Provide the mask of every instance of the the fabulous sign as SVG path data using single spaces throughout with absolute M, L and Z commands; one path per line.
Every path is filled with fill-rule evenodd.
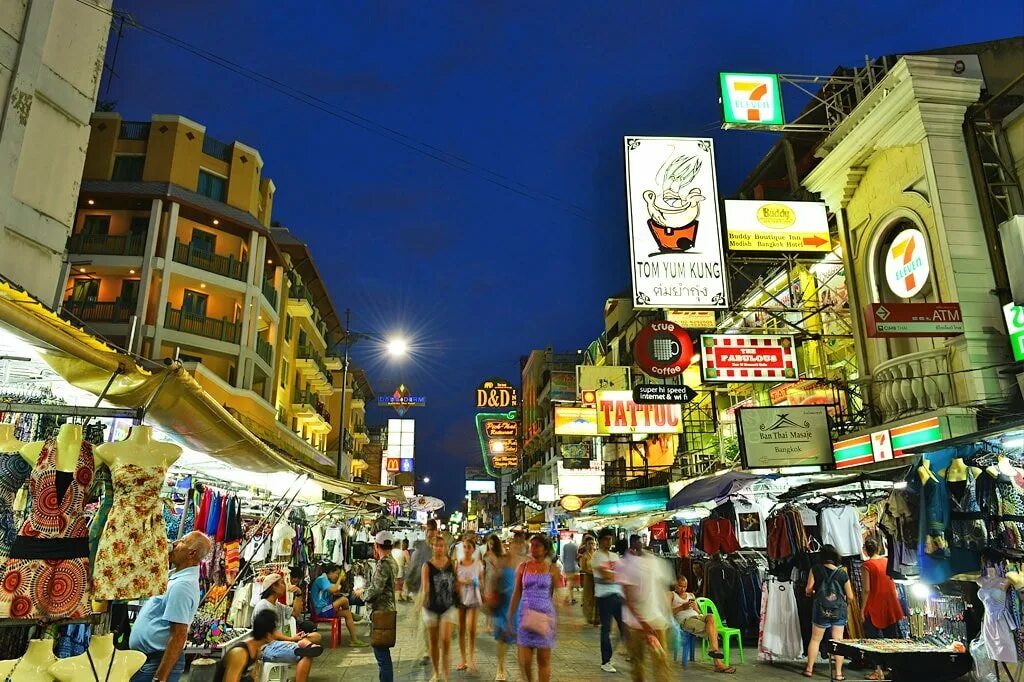
M 681 407 L 677 404 L 649 404 L 643 405 L 633 402 L 632 391 L 605 391 L 597 393 L 597 426 L 599 435 L 623 434 L 682 433 L 683 427 Z
M 865 306 L 865 316 L 867 335 L 874 338 L 897 337 L 946 337 L 964 334 L 964 323 L 960 303 L 873 303 Z
M 407 387 L 403 384 L 398 387 L 391 395 L 383 395 L 378 397 L 378 406 L 394 409 L 400 416 L 404 416 L 410 408 L 426 406 L 426 400 L 424 396 L 411 395 Z
M 832 446 L 826 406 L 793 406 L 744 408 L 737 411 L 737 420 L 742 459 L 745 468 L 773 468 L 814 465 L 827 465 L 833 462 Z
M 786 335 L 759 335 L 721 334 L 721 335 L 701 335 L 701 358 L 704 380 L 708 382 L 772 382 L 795 381 L 799 375 L 793 337 Z
M 713 144 L 712 139 L 682 138 L 627 137 L 625 143 L 627 194 L 634 306 L 640 308 L 727 308 L 726 274 L 723 260 Z
M 831 250 L 829 227 L 824 203 L 815 202 L 759 201 L 746 200 L 726 200 L 725 213 L 729 250 L 786 252 L 815 251 L 827 252 Z

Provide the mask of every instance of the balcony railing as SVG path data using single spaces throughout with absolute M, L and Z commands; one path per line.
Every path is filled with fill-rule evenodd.
M 132 301 L 123 302 L 119 299 L 110 302 L 92 301 L 76 301 L 69 299 L 65 301 L 63 309 L 81 321 L 124 324 L 129 322 L 136 309 L 136 302 Z
M 168 329 L 180 331 L 230 343 L 239 343 L 241 325 L 225 319 L 217 319 L 191 314 L 172 307 L 167 304 L 164 326 Z
M 262 284 L 262 292 L 265 299 L 270 303 L 272 308 L 277 309 L 278 295 L 273 282 L 269 280 L 264 280 Z
M 147 140 L 150 132 L 150 122 L 122 121 L 119 134 L 119 138 L 123 140 Z
M 330 422 L 330 413 L 327 409 L 326 404 L 319 400 L 314 392 L 307 390 L 297 390 L 293 392 L 292 404 L 305 405 L 310 407 L 329 424 Z
M 241 281 L 245 281 L 248 269 L 248 260 L 237 260 L 232 256 L 227 257 L 218 255 L 203 249 L 196 249 L 190 244 L 185 244 L 176 239 L 173 257 L 174 261 L 210 272 Z
M 610 464 L 605 467 L 605 477 L 604 490 L 605 494 L 629 490 L 636 490 L 651 487 L 666 485 L 673 481 L 681 480 L 686 478 L 686 468 L 680 464 L 645 467 L 616 467 Z
M 886 422 L 936 409 L 957 403 L 955 385 L 951 379 L 949 348 L 941 348 L 899 356 L 876 366 L 871 379 L 871 395 L 882 420 Z
M 263 359 L 271 368 L 273 365 L 272 359 L 273 349 L 269 342 L 257 336 L 256 343 L 256 354 Z
M 206 134 L 203 144 L 203 153 L 215 158 L 225 161 L 230 161 L 232 156 L 232 145 L 227 143 L 222 142 Z
M 328 382 L 332 380 L 331 372 L 327 368 L 323 358 L 313 347 L 306 345 L 300 345 L 297 350 L 297 358 L 312 360 Z
M 125 256 L 143 256 L 145 249 L 146 239 L 145 235 L 89 235 L 80 233 L 70 236 L 68 244 L 68 252 L 72 254 L 79 254 Z

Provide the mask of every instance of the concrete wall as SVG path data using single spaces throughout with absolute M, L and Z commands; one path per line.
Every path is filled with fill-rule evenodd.
M 71 231 L 90 130 L 89 125 L 101 77 L 110 19 L 111 0 L 85 0 L 87 4 L 54 0 L 6 0 L 0 3 L 0 93 L 3 97 L 3 111 L 0 117 L 0 273 L 50 305 L 63 285 L 60 278 L 67 237 Z

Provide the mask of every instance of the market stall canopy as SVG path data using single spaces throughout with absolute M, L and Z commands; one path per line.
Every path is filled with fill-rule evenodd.
M 113 406 L 144 410 L 146 420 L 180 444 L 249 471 L 260 473 L 292 472 L 305 473 L 326 489 L 341 495 L 375 495 L 393 499 L 404 499 L 402 488 L 388 488 L 337 480 L 316 470 L 318 452 L 311 447 L 298 447 L 291 443 L 271 444 L 258 437 L 224 406 L 220 404 L 178 363 L 166 367 L 135 358 L 106 344 L 87 332 L 67 322 L 12 283 L 0 278 L 0 325 L 32 346 L 50 367 L 72 385 L 98 396 Z
M 613 493 L 606 495 L 587 507 L 588 510 L 593 510 L 597 515 L 606 516 L 629 514 L 640 512 L 665 511 L 668 498 L 668 486 L 658 486 L 649 488 Z
M 695 479 L 689 482 L 668 501 L 666 508 L 671 510 L 685 508 L 711 502 L 716 503 L 723 501 L 731 495 L 751 485 L 762 477 L 742 472 L 728 471 L 722 473 Z
M 783 502 L 799 498 L 814 492 L 832 491 L 850 486 L 855 486 L 872 482 L 892 483 L 906 479 L 910 471 L 917 463 L 917 458 L 913 457 L 909 460 L 890 460 L 891 466 L 887 468 L 856 473 L 847 475 L 823 474 L 820 480 L 816 480 L 803 485 L 794 487 L 778 495 L 778 501 Z

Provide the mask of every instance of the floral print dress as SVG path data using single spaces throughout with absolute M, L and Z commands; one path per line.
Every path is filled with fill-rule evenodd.
M 168 543 L 160 494 L 167 468 L 160 466 L 142 467 L 129 463 L 114 463 L 111 468 L 114 490 L 113 503 L 100 538 L 93 575 L 93 597 L 98 600 L 129 600 L 164 594 L 167 588 Z
M 88 590 L 89 566 L 88 523 L 83 510 L 95 475 L 91 444 L 83 440 L 74 472 L 59 471 L 57 467 L 57 446 L 55 437 L 45 441 L 29 480 L 29 486 L 32 508 L 10 550 L 10 557 L 5 561 L 0 584 L 0 618 L 43 620 L 81 619 L 91 615 Z

